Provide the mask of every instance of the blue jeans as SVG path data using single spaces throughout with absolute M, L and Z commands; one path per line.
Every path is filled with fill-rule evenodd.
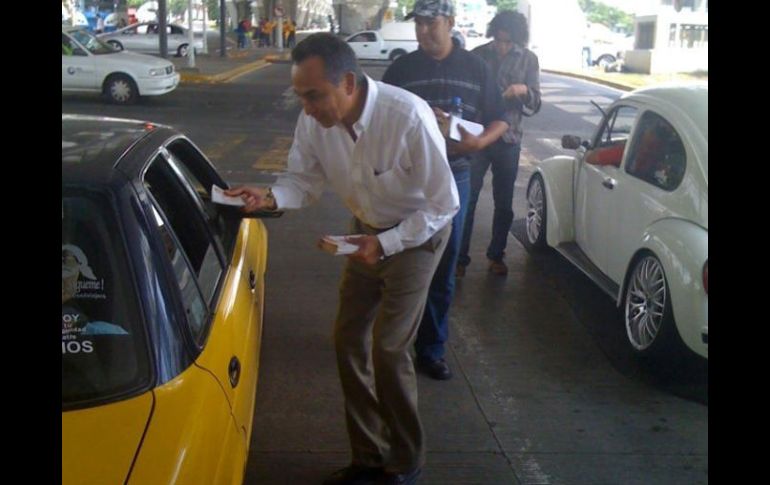
M 508 234 L 510 230 L 514 216 L 512 208 L 514 185 L 517 175 L 521 144 L 510 144 L 499 140 L 477 154 L 471 165 L 471 193 L 463 232 L 463 236 L 458 264 L 466 266 L 470 263 L 469 250 L 471 236 L 473 228 L 475 210 L 486 172 L 491 164 L 494 207 L 492 230 L 492 237 L 486 252 L 487 258 L 494 261 L 501 261 L 504 257 Z
M 448 338 L 448 315 L 455 288 L 455 280 L 454 275 L 460 248 L 464 221 L 469 199 L 471 178 L 469 169 L 462 169 L 453 173 L 457 187 L 460 201 L 460 209 L 453 219 L 451 233 L 444 253 L 432 279 L 427 298 L 425 310 L 423 314 L 415 344 L 417 359 L 434 360 L 443 358 L 445 351 L 444 344 Z

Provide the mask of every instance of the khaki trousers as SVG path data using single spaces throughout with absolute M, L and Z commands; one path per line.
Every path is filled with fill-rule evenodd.
M 339 305 L 334 334 L 338 368 L 345 399 L 346 423 L 352 450 L 352 463 L 359 466 L 385 467 L 388 472 L 404 472 L 425 465 L 424 431 L 418 414 L 417 381 L 410 351 L 416 337 L 431 280 L 447 243 L 451 227 L 450 223 L 422 245 L 394 255 L 372 266 L 348 260 L 342 276 Z M 354 218 L 352 226 L 353 233 L 375 234 L 382 231 L 369 227 Z

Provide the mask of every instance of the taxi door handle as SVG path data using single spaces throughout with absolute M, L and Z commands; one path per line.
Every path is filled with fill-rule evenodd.
M 253 270 L 249 270 L 249 286 L 252 291 L 256 288 L 256 276 L 254 271 Z

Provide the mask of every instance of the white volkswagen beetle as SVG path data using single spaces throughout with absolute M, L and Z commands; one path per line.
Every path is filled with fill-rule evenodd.
M 526 228 L 528 241 L 534 248 L 553 247 L 584 272 L 624 308 L 625 327 L 630 344 L 640 355 L 659 356 L 680 350 L 682 343 L 704 358 L 708 358 L 708 85 L 700 83 L 645 88 L 626 94 L 611 105 L 593 138 L 588 142 L 567 134 L 562 140 L 562 147 L 578 150 L 575 156 L 558 156 L 540 162 L 528 183 Z
M 103 93 L 113 102 L 119 104 L 129 104 L 137 101 L 140 96 L 155 96 L 168 93 L 177 88 L 180 78 L 172 63 L 165 59 L 142 54 L 127 52 L 119 52 L 82 28 L 62 26 L 62 92 L 81 91 Z

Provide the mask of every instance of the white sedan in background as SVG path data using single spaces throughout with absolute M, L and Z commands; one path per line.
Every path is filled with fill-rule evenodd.
M 135 53 L 115 50 L 82 28 L 76 27 L 62 27 L 62 92 L 91 92 L 102 93 L 112 102 L 118 104 L 128 104 L 136 102 L 140 96 L 156 96 L 171 92 L 178 86 L 180 78 L 172 63 L 166 59 Z
M 558 156 L 540 162 L 528 183 L 527 239 L 534 248 L 551 246 L 577 266 L 623 307 L 628 341 L 639 355 L 657 357 L 676 354 L 685 347 L 708 359 L 708 87 L 706 83 L 646 88 L 626 94 L 611 105 L 592 140 L 582 142 L 578 137 L 568 135 L 562 138 L 562 147 L 578 150 L 576 156 Z
M 97 36 L 118 50 L 126 50 L 151 54 L 160 54 L 160 31 L 158 22 L 143 22 L 130 25 L 112 32 L 101 34 Z M 166 24 L 168 53 L 174 53 L 179 57 L 185 57 L 189 49 L 189 37 L 188 30 L 176 24 Z M 197 50 L 203 49 L 202 33 L 194 33 L 194 45 Z

